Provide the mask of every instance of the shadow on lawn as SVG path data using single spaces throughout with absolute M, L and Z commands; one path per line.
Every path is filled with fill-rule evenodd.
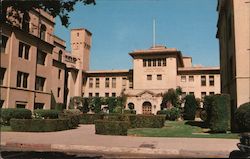
M 188 121 L 184 123 L 187 125 L 196 126 L 202 128 L 208 128 L 207 123 L 206 125 L 204 121 Z

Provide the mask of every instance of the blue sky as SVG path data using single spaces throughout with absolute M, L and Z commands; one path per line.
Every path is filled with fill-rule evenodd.
M 205 66 L 219 66 L 219 48 L 218 41 L 215 36 L 216 34 L 217 14 L 216 10 L 217 0 L 96 0 L 97 4 L 88 6 L 78 3 L 75 9 L 70 15 L 70 26 L 66 28 L 62 26 L 60 20 L 56 18 L 55 34 L 65 40 L 67 44 L 67 50 L 70 50 L 70 29 L 75 28 L 85 28 L 92 32 L 92 42 L 90 66 L 90 70 L 124 69 L 129 69 L 133 67 L 132 63 L 132 59 L 127 53 L 137 49 L 149 49 L 152 45 L 153 23 L 153 19 L 156 19 L 156 44 L 165 45 L 170 48 L 176 48 L 181 51 L 183 55 L 193 56 L 193 64 L 201 64 Z

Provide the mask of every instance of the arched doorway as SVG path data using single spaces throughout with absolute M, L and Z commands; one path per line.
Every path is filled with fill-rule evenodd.
M 149 102 L 147 101 L 143 103 L 142 108 L 142 114 L 152 114 L 152 104 Z

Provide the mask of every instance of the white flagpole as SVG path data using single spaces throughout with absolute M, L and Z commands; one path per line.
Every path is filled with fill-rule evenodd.
M 156 23 L 155 25 L 155 19 L 153 19 L 153 47 L 155 47 L 155 42 L 156 44 L 155 39 L 156 41 L 155 36 L 156 36 L 155 33 L 156 25 L 155 27 Z

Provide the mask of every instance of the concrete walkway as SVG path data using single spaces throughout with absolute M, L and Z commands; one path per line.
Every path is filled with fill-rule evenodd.
M 44 133 L 11 132 L 1 132 L 1 146 L 11 148 L 19 148 L 34 150 L 55 151 L 72 152 L 70 151 L 79 152 L 83 152 L 103 154 L 112 154 L 117 153 L 131 155 L 135 154 L 159 156 L 171 156 L 208 157 L 228 157 L 231 151 L 238 149 L 236 145 L 239 141 L 236 139 L 216 139 L 194 138 L 171 138 L 149 137 L 118 136 L 100 135 L 95 135 L 94 125 L 80 125 L 78 129 L 64 131 Z

